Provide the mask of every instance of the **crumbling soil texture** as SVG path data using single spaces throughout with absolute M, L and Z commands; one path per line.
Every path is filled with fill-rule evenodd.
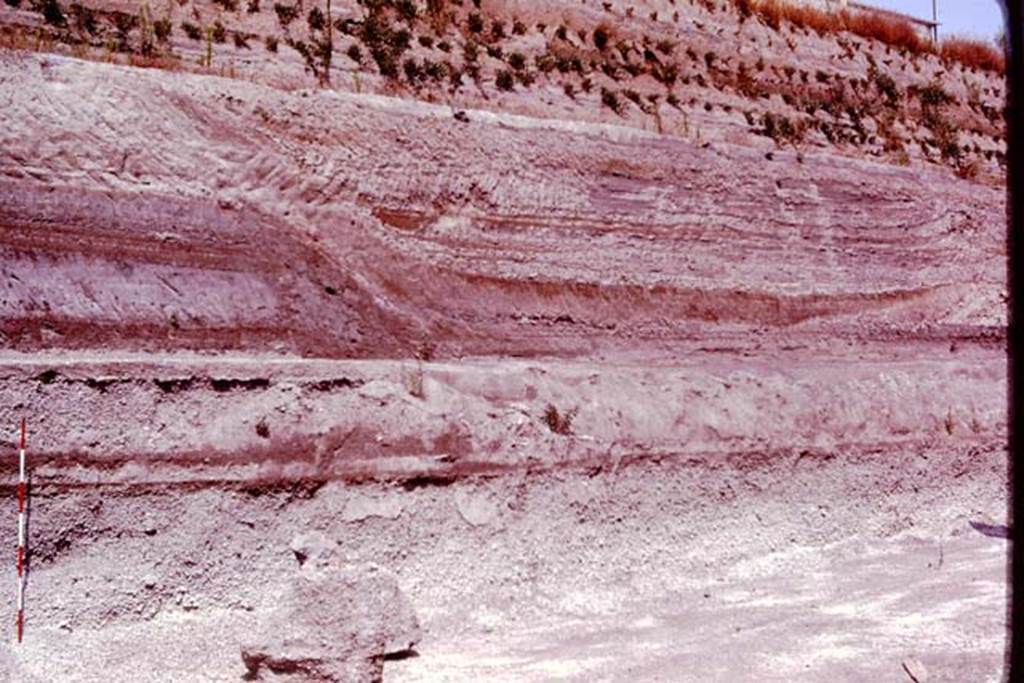
M 123 55 L 30 32 L 49 25 L 27 5 L 0 9 L 8 47 L 0 50 L 0 407 L 12 585 L 0 598 L 13 630 L 0 648 L 0 679 L 26 681 L 230 681 L 246 674 L 240 648 L 268 622 L 300 570 L 292 544 L 297 535 L 319 531 L 344 566 L 376 565 L 395 579 L 423 629 L 415 650 L 382 655 L 385 681 L 522 680 L 995 681 L 1001 676 L 1005 629 L 1005 216 L 1000 79 L 992 74 L 893 53 L 862 39 L 775 30 L 710 3 L 638 6 L 630 19 L 619 4 L 493 3 L 458 8 L 460 22 L 475 10 L 541 55 L 610 19 L 620 37 L 664 33 L 680 60 L 692 48 L 703 70 L 673 87 L 681 107 L 666 105 L 664 82 L 616 66 L 661 101 L 615 111 L 600 101 L 606 70 L 569 96 L 558 66 L 508 90 L 493 85 L 512 47 L 481 52 L 479 75 L 453 90 L 389 79 L 371 62 L 347 67 L 339 41 L 329 83 L 318 87 L 295 49 L 216 43 L 212 68 L 178 27 L 194 6 L 171 4 L 175 28 L 160 54 L 176 56 L 175 68 L 138 68 Z M 817 99 L 818 70 L 858 79 L 866 102 L 891 79 L 899 97 L 885 111 L 837 113 L 846 127 L 771 128 L 794 106 Z M 29 421 L 30 546 L 24 643 L 13 643 L 16 425 Z M 202 25 L 235 17 L 254 34 L 281 30 L 273 9 L 198 5 Z M 761 56 L 767 64 L 746 74 L 810 73 L 809 86 L 754 96 L 737 67 Z M 461 25 L 416 20 L 413 33 L 464 48 Z M 364 7 L 341 2 L 333 17 L 363 20 Z M 234 50 L 252 56 L 221 69 Z

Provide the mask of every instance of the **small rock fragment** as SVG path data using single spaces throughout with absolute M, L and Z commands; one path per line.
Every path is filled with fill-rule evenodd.
M 312 567 L 322 568 L 328 565 L 334 553 L 335 546 L 322 532 L 312 531 L 296 535 L 291 542 L 290 547 L 301 567 L 305 566 L 308 561 Z
M 264 674 L 274 675 L 278 681 L 321 681 L 350 683 L 381 680 L 385 655 L 411 651 L 421 638 L 420 625 L 409 601 L 401 592 L 394 577 L 379 567 L 371 565 L 341 569 L 329 566 L 317 570 L 307 561 L 277 607 L 241 647 L 241 656 L 250 680 L 258 679 Z
M 928 676 L 927 671 L 922 662 L 914 658 L 907 658 L 902 662 L 903 669 L 914 683 L 926 683 Z
M 405 504 L 401 497 L 387 494 L 377 495 L 369 495 L 353 494 L 348 500 L 341 515 L 341 519 L 346 522 L 357 522 L 376 517 L 387 519 L 396 519 L 401 516 Z
M 969 523 L 973 529 L 986 536 L 994 538 L 1002 538 L 1007 539 L 1012 538 L 1012 531 L 1008 526 L 979 520 L 970 520 Z
M 457 490 L 454 499 L 455 507 L 463 519 L 472 526 L 484 526 L 492 523 L 498 518 L 498 506 L 495 500 L 485 493 Z

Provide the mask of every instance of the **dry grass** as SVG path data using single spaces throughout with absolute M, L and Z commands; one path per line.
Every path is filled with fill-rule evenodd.
M 865 38 L 874 39 L 897 48 L 917 53 L 929 51 L 931 45 L 909 22 L 885 15 L 866 12 L 849 11 L 833 12 L 803 5 L 791 4 L 785 0 L 762 0 L 753 5 L 753 11 L 765 24 L 778 29 L 784 21 L 800 28 L 812 30 L 823 36 L 843 32 L 850 32 Z
M 933 50 L 932 43 L 907 21 L 869 12 L 844 12 L 839 15 L 842 27 L 846 30 L 862 37 L 877 40 L 885 44 L 917 54 L 927 53 Z
M 945 61 L 958 62 L 966 66 L 1002 74 L 1005 70 L 1005 57 L 996 46 L 976 40 L 957 36 L 953 36 L 942 40 L 939 50 L 939 54 Z
M 909 22 L 900 18 L 880 13 L 853 11 L 834 12 L 803 5 L 792 4 L 786 0 L 731 0 L 742 17 L 755 16 L 768 26 L 778 30 L 784 21 L 798 28 L 813 30 L 821 35 L 830 35 L 842 32 L 849 32 L 864 38 L 875 40 L 912 54 L 936 54 L 948 62 L 958 62 L 967 67 L 1002 73 L 1005 68 L 1004 58 L 996 46 L 985 42 L 959 37 L 951 37 L 936 45 L 926 38 Z
M 127 56 L 127 63 L 133 67 L 160 69 L 170 71 L 182 71 L 182 66 L 181 61 L 177 56 L 169 55 L 143 55 L 132 53 Z
M 956 167 L 956 175 L 962 179 L 969 180 L 977 179 L 981 171 L 981 163 L 976 159 L 974 160 L 966 161 L 958 164 Z

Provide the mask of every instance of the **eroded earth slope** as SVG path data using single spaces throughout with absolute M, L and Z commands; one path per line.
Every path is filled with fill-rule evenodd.
M 28 416 L 32 503 L 26 641 L 0 649 L 0 669 L 16 680 L 239 680 L 239 643 L 271 608 L 297 566 L 291 539 L 307 530 L 329 537 L 346 563 L 374 562 L 393 572 L 424 626 L 418 655 L 384 662 L 385 680 L 907 680 L 927 669 L 929 680 L 998 680 L 1003 649 L 1004 539 L 978 533 L 1005 524 L 1005 192 L 998 77 L 857 39 L 806 34 L 741 20 L 732 8 L 486 3 L 480 9 L 491 38 L 481 40 L 480 71 L 457 87 L 403 84 L 379 72 L 379 61 L 347 66 L 339 41 L 329 85 L 317 86 L 299 51 L 240 56 L 231 70 L 196 64 L 202 45 L 178 33 L 187 5 L 169 6 L 175 29 L 144 69 L 71 38 L 77 26 L 10 3 L 0 13 L 10 48 L 0 49 L 0 424 Z M 615 67 L 661 98 L 617 111 L 601 100 L 613 81 L 592 42 L 599 22 L 608 22 L 639 56 L 619 49 Z M 884 101 L 890 78 L 898 96 L 890 108 L 806 114 L 825 87 L 814 72 L 831 70 L 862 83 L 858 102 Z M 215 12 L 251 34 L 253 48 L 216 43 L 215 60 L 256 52 L 257 36 L 282 30 L 273 9 L 195 5 L 204 26 Z M 470 3 L 445 25 L 420 12 L 406 51 L 463 50 Z M 536 74 L 496 86 L 511 51 L 528 52 Z M 666 51 L 698 56 L 665 92 Z M 360 5 L 334 7 L 334 19 L 365 40 Z M 808 86 L 787 90 L 787 66 L 810 74 Z M 565 89 L 566 74 L 592 79 L 591 92 Z M 4 457 L 5 489 L 13 494 L 17 460 Z M 56 34 L 28 45 L 37 27 Z

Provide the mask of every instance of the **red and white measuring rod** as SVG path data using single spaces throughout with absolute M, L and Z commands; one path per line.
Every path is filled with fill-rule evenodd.
M 18 580 L 17 591 L 17 613 L 16 622 L 18 643 L 22 641 L 24 621 L 24 598 L 26 543 L 26 498 L 27 494 L 26 485 L 26 421 L 22 417 L 20 433 L 19 468 L 18 497 L 18 532 L 17 565 Z

